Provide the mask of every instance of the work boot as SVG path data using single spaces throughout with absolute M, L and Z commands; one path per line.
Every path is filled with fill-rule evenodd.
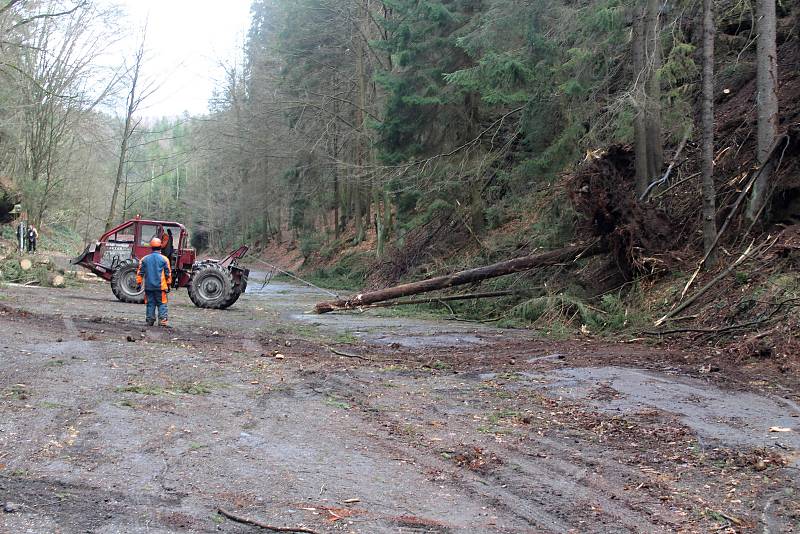
M 168 320 L 166 319 L 161 319 L 159 323 L 160 326 L 163 327 L 168 327 Z
M 155 322 L 155 318 L 147 318 L 146 321 L 147 326 L 154 326 Z

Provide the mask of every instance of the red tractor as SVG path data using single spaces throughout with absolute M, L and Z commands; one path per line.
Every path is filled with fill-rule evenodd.
M 144 303 L 144 289 L 137 283 L 136 276 L 139 260 L 151 252 L 149 243 L 152 238 L 171 234 L 172 244 L 161 251 L 170 260 L 173 288 L 187 287 L 190 299 L 197 307 L 224 309 L 234 304 L 245 291 L 250 270 L 238 266 L 238 261 L 246 254 L 248 247 L 242 246 L 222 260 L 209 260 L 196 261 L 196 251 L 188 246 L 188 232 L 182 224 L 174 222 L 146 220 L 137 218 L 123 223 L 102 235 L 99 240 L 88 245 L 81 255 L 72 260 L 73 264 L 82 266 L 111 283 L 112 292 L 121 302 Z

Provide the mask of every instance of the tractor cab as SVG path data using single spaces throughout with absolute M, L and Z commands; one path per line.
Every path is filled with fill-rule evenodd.
M 172 271 L 172 288 L 188 287 L 191 300 L 199 307 L 226 308 L 233 304 L 245 290 L 249 271 L 238 266 L 238 260 L 244 256 L 249 247 L 244 246 L 230 254 L 223 261 L 207 260 L 197 263 L 195 250 L 189 246 L 189 236 L 184 224 L 168 221 L 145 220 L 137 218 L 121 224 L 105 233 L 96 241 L 89 244 L 81 255 L 74 259 L 72 263 L 84 267 L 102 278 L 111 282 L 112 290 L 117 298 L 124 302 L 144 302 L 144 292 L 136 280 L 136 272 L 141 259 L 151 253 L 150 242 L 155 236 L 163 240 L 162 254 L 168 257 Z
M 73 263 L 86 267 L 102 278 L 110 280 L 113 273 L 123 262 L 138 261 L 151 252 L 149 244 L 152 238 L 157 237 L 162 239 L 166 235 L 172 235 L 171 247 L 165 243 L 161 253 L 169 252 L 170 265 L 177 275 L 182 270 L 189 271 L 195 260 L 195 251 L 187 246 L 189 239 L 185 226 L 177 222 L 146 220 L 136 218 L 126 222 L 106 232 L 96 242 L 89 245 L 81 256 L 75 259 Z M 177 288 L 179 277 L 173 276 Z M 188 273 L 184 273 L 187 277 L 188 282 Z

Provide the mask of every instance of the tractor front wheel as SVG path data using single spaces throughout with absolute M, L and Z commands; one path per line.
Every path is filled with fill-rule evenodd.
M 128 259 L 121 262 L 116 270 L 113 272 L 111 280 L 111 287 L 114 294 L 118 300 L 128 303 L 143 304 L 145 297 L 143 287 L 137 283 L 136 276 L 138 265 L 135 260 Z
M 192 273 L 188 288 L 189 297 L 196 306 L 203 308 L 226 309 L 237 300 L 238 296 L 232 274 L 228 269 L 216 263 L 202 263 Z

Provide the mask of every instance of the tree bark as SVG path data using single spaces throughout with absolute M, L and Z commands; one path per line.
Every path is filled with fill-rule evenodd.
M 660 71 L 662 64 L 661 51 L 659 10 L 660 6 L 660 0 L 647 0 L 646 24 L 646 58 L 648 74 L 646 92 L 646 130 L 648 153 L 647 160 L 649 177 L 653 179 L 661 174 L 661 170 L 663 166 L 663 143 L 661 117 L 661 104 Z
M 334 237 L 337 241 L 340 236 L 340 209 L 341 199 L 339 177 L 339 124 L 337 120 L 332 125 L 331 148 L 333 163 L 332 167 L 333 179 L 333 215 Z M 335 91 L 338 85 L 338 81 L 335 70 L 332 75 L 331 91 Z M 332 103 L 334 116 L 338 116 L 339 112 L 338 99 L 332 99 Z
M 646 93 L 644 88 L 646 84 L 645 63 L 644 59 L 645 55 L 644 35 L 645 31 L 643 10 L 634 9 L 632 38 L 633 88 L 634 116 L 633 120 L 636 181 L 637 197 L 642 197 L 647 189 L 649 184 L 650 178 L 648 174 L 647 153 L 647 138 L 645 118 L 645 105 Z
M 758 0 L 756 17 L 757 43 L 757 83 L 758 151 L 759 163 L 765 168 L 753 186 L 746 216 L 752 222 L 759 216 L 766 201 L 766 196 L 774 165 L 769 160 L 769 154 L 778 132 L 778 97 L 777 93 L 778 77 L 776 38 L 776 9 L 775 0 Z
M 354 23 L 356 27 L 354 32 L 356 61 L 356 79 L 358 94 L 358 105 L 355 111 L 356 138 L 356 166 L 354 178 L 355 211 L 356 223 L 356 243 L 360 243 L 365 237 L 365 226 L 369 226 L 370 218 L 370 211 L 369 207 L 371 200 L 369 195 L 364 198 L 363 185 L 358 175 L 361 171 L 366 161 L 367 148 L 364 111 L 367 107 L 367 73 L 365 61 L 366 47 L 363 36 L 368 14 L 366 0 L 358 0 L 358 18 Z
M 709 254 L 706 263 L 706 267 L 713 267 L 716 263 L 716 255 L 712 250 L 717 233 L 716 226 L 716 216 L 714 176 L 714 49 L 715 32 L 714 11 L 714 0 L 704 0 L 703 21 L 703 54 L 702 121 L 703 134 L 702 147 L 702 185 L 703 207 L 703 231 L 704 253 Z
M 417 282 L 404 284 L 380 290 L 359 294 L 352 297 L 331 302 L 320 302 L 315 307 L 316 313 L 325 313 L 340 309 L 351 309 L 366 305 L 401 297 L 462 285 L 509 274 L 574 261 L 580 257 L 585 257 L 602 252 L 603 247 L 597 243 L 587 248 L 583 246 L 573 246 L 506 261 Z

